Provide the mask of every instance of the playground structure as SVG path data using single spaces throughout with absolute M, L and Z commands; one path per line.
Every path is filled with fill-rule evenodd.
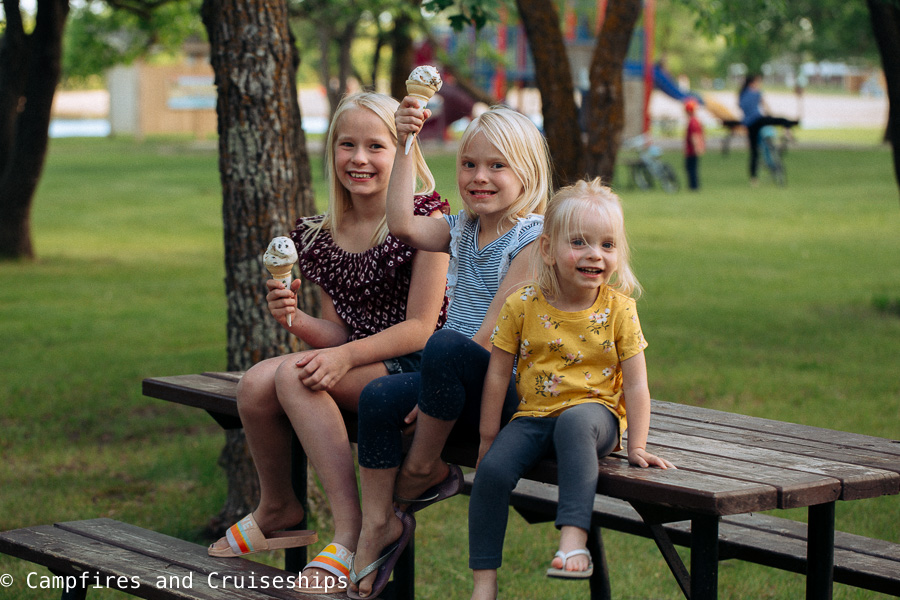
M 621 136 L 624 141 L 642 135 L 649 139 L 652 123 L 650 108 L 651 93 L 656 90 L 681 103 L 692 97 L 731 132 L 741 127 L 739 116 L 713 98 L 705 97 L 698 93 L 681 89 L 676 80 L 654 56 L 655 0 L 644 0 L 642 19 L 633 34 L 623 72 L 625 103 L 625 126 Z M 531 112 L 531 107 L 522 106 L 521 98 L 525 91 L 535 87 L 534 65 L 522 24 L 511 22 L 507 14 L 502 13 L 499 25 L 486 28 L 477 34 L 473 31 L 460 35 L 453 35 L 448 31 L 439 37 L 450 56 L 456 54 L 462 44 L 468 42 L 469 48 L 475 48 L 477 38 L 494 49 L 501 59 L 480 57 L 470 50 L 468 61 L 476 85 L 524 112 Z M 606 10 L 607 0 L 597 0 L 595 22 L 585 15 L 576 14 L 571 2 L 567 2 L 564 17 L 564 34 L 574 85 L 580 97 L 584 97 L 589 87 L 589 69 L 597 32 L 601 29 Z M 532 117 L 540 118 L 538 109 Z

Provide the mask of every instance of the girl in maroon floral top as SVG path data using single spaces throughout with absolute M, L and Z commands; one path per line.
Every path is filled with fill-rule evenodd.
M 350 554 L 356 550 L 361 520 L 353 458 L 340 409 L 356 412 L 359 394 L 364 386 L 381 375 L 417 369 L 417 355 L 433 331 L 444 322 L 446 306 L 444 294 L 448 261 L 446 255 L 417 251 L 388 234 L 385 217 L 386 196 L 397 144 L 394 116 L 398 101 L 380 94 L 364 93 L 346 97 L 334 114 L 327 140 L 326 166 L 330 176 L 329 209 L 325 215 L 300 219 L 291 236 L 298 248 L 300 273 L 320 287 L 322 318 L 314 318 L 295 306 L 299 279 L 287 290 L 278 280 L 267 280 L 269 310 L 281 325 L 315 349 L 262 361 L 247 371 L 237 389 L 238 407 L 260 482 L 260 502 L 255 511 L 210 548 L 211 555 L 232 556 L 248 552 L 233 540 L 241 537 L 248 525 L 266 536 L 299 523 L 304 511 L 291 488 L 289 448 L 293 429 L 322 482 L 334 516 L 335 531 L 332 543 L 303 570 L 297 586 L 307 593 L 330 593 L 346 588 Z M 414 213 L 440 218 L 448 207 L 433 190 L 435 181 L 417 147 L 418 194 Z M 297 546 L 310 542 L 297 540 Z

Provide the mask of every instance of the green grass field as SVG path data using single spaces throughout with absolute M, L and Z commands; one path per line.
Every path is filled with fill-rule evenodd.
M 106 516 L 204 544 L 200 531 L 224 501 L 225 479 L 216 462 L 224 436 L 207 414 L 141 396 L 141 378 L 224 369 L 226 340 L 221 202 L 215 149 L 172 140 L 134 141 L 87 139 L 54 140 L 31 216 L 37 261 L 0 264 L 0 396 L 3 400 L 0 473 L 0 529 Z M 652 393 L 655 398 L 900 440 L 900 378 L 896 377 L 900 343 L 900 200 L 887 149 L 861 144 L 857 150 L 793 150 L 787 157 L 789 187 L 777 188 L 764 178 L 757 189 L 747 185 L 745 152 L 709 153 L 701 163 L 703 189 L 697 193 L 637 192 L 616 181 L 625 205 L 635 270 L 646 291 L 638 306 L 649 345 L 647 356 Z M 455 498 L 420 514 L 417 550 L 417 597 L 467 599 L 470 587 L 466 548 L 466 498 Z M 542 574 L 557 545 L 553 525 L 528 526 L 513 512 L 501 577 L 502 597 L 520 599 L 585 597 L 588 584 L 548 581 Z M 615 598 L 674 599 L 682 595 L 651 541 L 609 532 L 605 537 Z M 720 598 L 797 598 L 803 596 L 803 577 L 743 563 L 725 562 L 720 573 Z M 843 530 L 900 542 L 900 497 L 837 503 L 837 526 Z M 3 555 L 0 570 L 15 577 L 3 598 L 53 598 L 55 591 L 28 589 L 27 574 L 44 569 Z M 429 159 L 443 194 L 456 200 L 452 154 L 438 152 Z M 836 599 L 875 598 L 880 596 L 835 585 Z M 680 168 L 680 155 L 670 152 L 667 159 Z M 104 591 L 91 597 L 120 597 Z M 277 552 L 261 560 L 280 561 Z M 803 510 L 789 515 L 804 520 Z

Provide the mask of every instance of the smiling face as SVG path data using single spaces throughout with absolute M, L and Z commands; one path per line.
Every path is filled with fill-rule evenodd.
M 460 154 L 457 169 L 457 181 L 460 194 L 467 208 L 480 217 L 498 221 L 523 192 L 523 186 L 503 155 L 488 139 L 484 134 L 479 132 L 472 137 Z
M 392 134 L 380 117 L 367 108 L 357 107 L 346 110 L 342 116 L 334 135 L 334 165 L 335 173 L 340 184 L 346 188 L 353 200 L 360 199 L 386 194 L 396 148 Z
M 589 209 L 583 212 L 570 229 L 552 237 L 545 234 L 540 239 L 540 248 L 543 262 L 555 271 L 561 297 L 574 301 L 581 300 L 592 302 L 601 286 L 608 283 L 618 267 L 618 253 L 615 231 L 601 212 Z

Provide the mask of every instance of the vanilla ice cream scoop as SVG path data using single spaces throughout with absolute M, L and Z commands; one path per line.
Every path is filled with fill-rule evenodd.
M 435 67 L 428 65 L 422 65 L 414 69 L 408 77 L 406 83 L 408 95 L 420 100 L 419 107 L 424 109 L 428 102 L 435 93 L 441 89 L 442 81 L 439 72 Z M 415 135 L 409 135 L 406 140 L 405 153 L 408 154 Z
M 292 273 L 293 265 L 298 261 L 298 256 L 294 242 L 289 237 L 283 236 L 273 238 L 263 256 L 263 262 L 273 279 L 279 280 L 284 284 L 286 289 L 290 290 L 290 286 L 292 281 Z M 291 325 L 291 317 L 289 315 L 286 322 L 289 328 Z

